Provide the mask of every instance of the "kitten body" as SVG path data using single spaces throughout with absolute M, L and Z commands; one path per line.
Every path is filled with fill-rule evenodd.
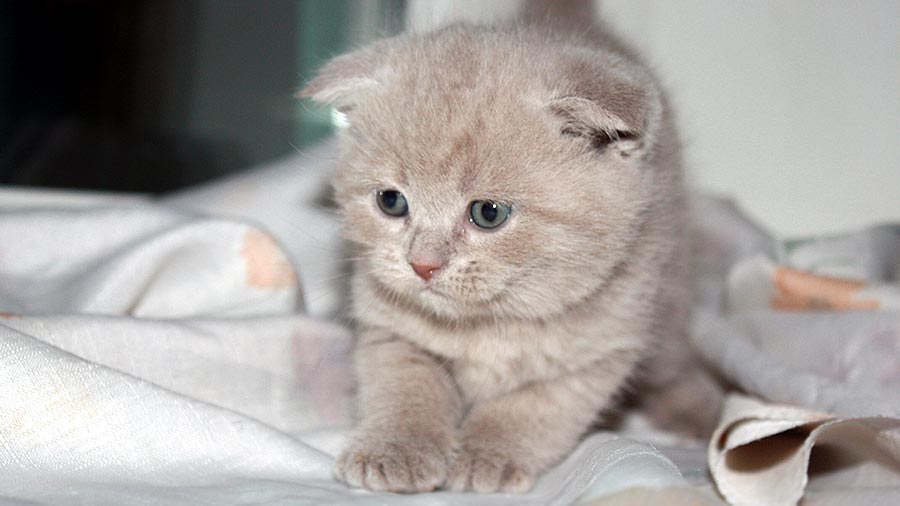
M 689 310 L 685 205 L 679 150 L 670 112 L 655 79 L 636 58 L 606 35 L 587 27 L 575 37 L 556 28 L 526 24 L 509 27 L 454 26 L 432 33 L 391 38 L 332 61 L 302 92 L 318 100 L 335 103 L 351 120 L 333 186 L 355 252 L 352 313 L 357 333 L 356 365 L 359 384 L 358 431 L 336 463 L 336 476 L 352 486 L 404 492 L 428 491 L 439 487 L 487 492 L 529 490 L 536 476 L 568 453 L 634 372 L 659 349 L 682 349 Z M 508 220 L 494 230 L 479 228 L 471 218 L 471 202 L 502 202 L 512 208 Z M 409 206 L 406 215 L 392 217 L 378 209 L 378 191 L 400 191 Z M 671 371 L 680 371 L 686 362 L 681 351 Z M 656 384 L 658 392 L 674 379 L 675 372 Z M 411 266 L 434 265 L 425 277 Z

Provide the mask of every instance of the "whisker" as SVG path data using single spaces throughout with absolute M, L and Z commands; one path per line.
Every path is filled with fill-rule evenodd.
M 352 276 L 353 272 L 345 272 L 335 275 L 322 278 L 318 278 L 313 281 L 320 286 L 326 284 L 331 284 L 332 282 L 346 279 Z M 336 290 L 338 287 L 335 287 Z
M 343 257 L 337 256 L 339 257 L 321 257 L 311 258 L 308 260 L 297 261 L 298 265 L 302 267 L 304 265 L 314 265 L 333 264 L 338 265 L 361 260 L 367 257 L 361 256 L 351 256 Z

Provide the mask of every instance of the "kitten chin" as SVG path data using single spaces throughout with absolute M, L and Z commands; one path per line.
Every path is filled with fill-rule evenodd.
M 335 198 L 345 218 L 346 236 L 358 249 L 353 278 L 353 312 L 358 340 L 355 357 L 359 384 L 359 420 L 356 435 L 336 462 L 335 476 L 354 487 L 415 493 L 440 488 L 485 492 L 529 490 L 536 476 L 566 456 L 640 366 L 653 365 L 646 375 L 654 399 L 667 399 L 666 384 L 677 385 L 676 399 L 683 399 L 694 381 L 708 388 L 708 377 L 693 368 L 685 338 L 690 306 L 685 198 L 678 144 L 669 107 L 653 76 L 631 53 L 603 31 L 589 27 L 570 38 L 559 24 L 501 27 L 455 25 L 432 33 L 387 39 L 331 61 L 301 94 L 333 104 L 348 115 L 343 154 L 334 178 Z M 658 400 L 648 412 L 663 422 L 686 411 Z M 708 420 L 697 420 L 693 427 L 707 427 Z

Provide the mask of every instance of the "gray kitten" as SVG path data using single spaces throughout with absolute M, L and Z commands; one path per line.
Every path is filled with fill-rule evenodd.
M 719 395 L 706 376 L 686 369 L 690 357 L 684 339 L 689 312 L 685 200 L 678 144 L 670 112 L 654 77 L 631 53 L 600 30 L 587 26 L 574 36 L 560 24 L 523 24 L 506 27 L 453 26 L 433 33 L 384 40 L 331 61 L 301 94 L 337 105 L 350 119 L 334 184 L 348 238 L 356 249 L 352 289 L 357 338 L 356 362 L 359 384 L 358 431 L 336 463 L 335 475 L 353 487 L 404 492 L 430 491 L 439 487 L 484 492 L 529 490 L 537 475 L 566 456 L 639 367 L 655 360 L 648 375 L 649 412 L 672 424 L 712 419 Z

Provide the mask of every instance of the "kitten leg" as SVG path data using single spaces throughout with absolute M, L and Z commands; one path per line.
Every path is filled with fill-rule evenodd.
M 525 492 L 531 488 L 537 475 L 556 463 L 572 450 L 632 369 L 634 361 L 625 359 L 618 363 L 606 362 L 589 371 L 580 371 L 551 381 L 529 384 L 508 394 L 475 405 L 462 425 L 461 448 L 450 471 L 446 487 L 455 490 L 472 490 L 480 492 Z
M 662 369 L 657 363 L 650 366 L 645 382 L 641 384 L 642 390 L 640 402 L 641 409 L 656 427 L 698 439 L 707 439 L 718 424 L 721 408 L 724 401 L 725 391 L 723 384 L 708 370 L 701 363 L 699 357 L 693 357 L 693 363 L 668 364 L 668 369 Z
M 359 387 L 359 422 L 356 435 L 338 458 L 334 471 L 335 477 L 353 487 L 396 492 L 421 492 L 433 490 L 444 483 L 455 446 L 455 428 L 461 412 L 461 401 L 452 380 L 436 359 L 415 346 L 385 332 L 369 331 L 361 333 L 355 356 Z

